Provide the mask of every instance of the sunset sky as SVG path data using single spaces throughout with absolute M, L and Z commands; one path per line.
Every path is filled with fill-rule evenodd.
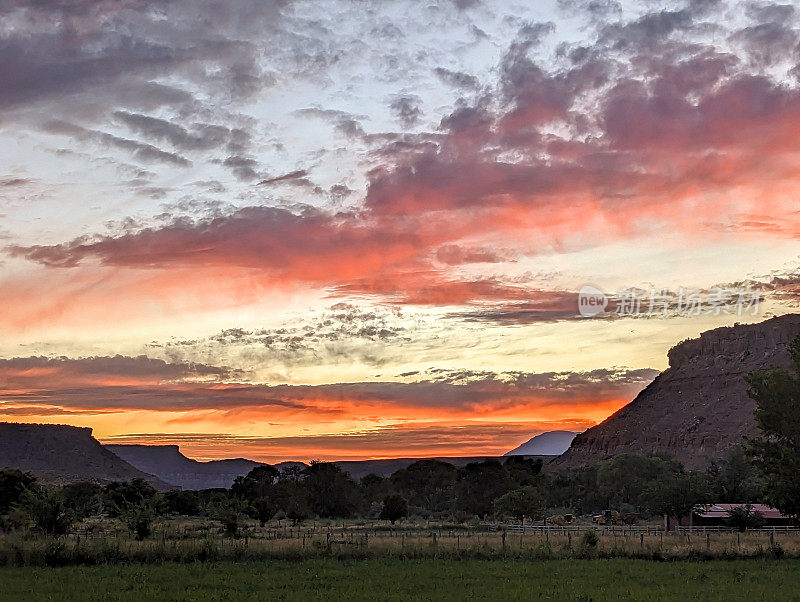
M 629 401 L 666 366 L 669 347 L 711 328 L 796 311 L 800 286 L 800 8 L 763 2 L 563 0 L 528 2 L 276 1 L 25 0 L 0 4 L 0 421 L 63 423 L 93 427 L 96 438 L 115 442 L 177 443 L 188 456 L 204 459 L 242 456 L 266 461 L 501 454 L 547 429 L 585 430 Z M 578 292 L 586 284 L 609 294 L 608 310 L 592 318 L 579 315 Z M 762 292 L 757 311 L 740 312 L 736 294 Z M 633 289 L 644 293 L 641 312 L 625 312 L 623 299 Z M 645 315 L 652 290 L 665 300 L 663 312 Z M 690 312 L 681 305 L 688 290 L 708 303 Z M 724 304 L 709 303 L 722 290 Z

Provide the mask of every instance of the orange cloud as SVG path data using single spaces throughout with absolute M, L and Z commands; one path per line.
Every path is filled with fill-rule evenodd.
M 75 359 L 30 357 L 0 360 L 0 415 L 14 421 L 76 421 L 85 424 L 102 419 L 101 434 L 128 433 L 133 424 L 164 432 L 179 432 L 225 428 L 231 433 L 260 431 L 260 436 L 287 437 L 281 433 L 302 432 L 313 424 L 317 435 L 327 434 L 335 441 L 362 442 L 366 451 L 358 453 L 356 444 L 349 453 L 375 454 L 375 433 L 392 432 L 392 446 L 384 451 L 390 455 L 407 444 L 409 450 L 418 448 L 413 436 L 404 443 L 402 425 L 444 423 L 459 425 L 455 433 L 477 421 L 489 428 L 490 424 L 560 422 L 567 419 L 593 423 L 609 415 L 637 393 L 655 375 L 653 370 L 604 369 L 586 372 L 493 374 L 464 371 L 432 371 L 426 379 L 413 382 L 364 382 L 321 385 L 269 385 L 230 381 L 229 371 L 198 364 L 171 364 L 142 357 L 133 358 L 119 356 Z M 483 444 L 465 442 L 466 447 L 485 449 Z M 341 439 L 352 432 L 363 433 L 357 437 Z

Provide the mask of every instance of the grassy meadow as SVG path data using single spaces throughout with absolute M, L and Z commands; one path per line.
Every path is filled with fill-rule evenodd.
M 0 600 L 215 600 L 240 599 L 311 600 L 461 600 L 465 599 L 620 600 L 800 600 L 800 534 L 755 532 L 692 534 L 663 533 L 595 527 L 589 532 L 514 533 L 495 530 L 491 524 L 459 524 L 406 521 L 395 526 L 383 521 L 307 521 L 302 524 L 273 521 L 261 528 L 255 521 L 244 525 L 239 537 L 231 537 L 217 523 L 203 519 L 171 519 L 158 522 L 151 536 L 140 542 L 114 520 L 86 521 L 68 536 L 48 537 L 29 532 L 0 535 Z
M 630 559 L 554 560 L 531 561 L 519 559 L 475 560 L 386 558 L 359 560 L 318 559 L 295 561 L 225 562 L 49 568 L 0 568 L 0 600 L 231 600 L 235 599 L 306 600 L 513 600 L 517 599 L 544 600 L 800 600 L 800 563 L 790 560 L 693 561 L 658 562 Z

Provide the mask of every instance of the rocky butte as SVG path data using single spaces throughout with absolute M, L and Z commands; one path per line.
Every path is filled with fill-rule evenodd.
M 800 333 L 800 314 L 788 314 L 756 324 L 717 328 L 703 333 L 697 338 L 682 342 L 668 351 L 669 368 L 660 374 L 634 400 L 601 423 L 576 437 L 567 451 L 550 465 L 551 469 L 575 467 L 593 461 L 599 461 L 625 453 L 663 452 L 673 456 L 688 468 L 700 468 L 706 466 L 711 458 L 721 457 L 729 447 L 759 433 L 752 414 L 756 405 L 747 395 L 748 386 L 743 378 L 751 371 L 772 367 L 788 368 L 791 364 L 788 343 Z

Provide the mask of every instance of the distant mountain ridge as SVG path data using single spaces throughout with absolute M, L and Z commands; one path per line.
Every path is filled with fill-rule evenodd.
M 201 489 L 217 487 L 229 488 L 236 476 L 243 476 L 262 463 L 245 459 L 219 460 L 202 462 L 188 458 L 181 453 L 177 445 L 127 445 L 107 444 L 107 448 L 141 470 L 152 472 L 164 481 L 185 489 Z M 340 461 L 332 462 L 357 481 L 368 474 L 387 477 L 396 471 L 402 469 L 423 458 L 393 458 L 387 459 Z M 476 457 L 440 457 L 435 459 L 450 463 L 458 467 L 471 463 L 497 458 L 486 456 Z M 274 465 L 281 471 L 291 468 L 306 468 L 308 464 L 296 461 L 285 461 Z M 536 455 L 531 457 L 540 458 L 546 463 L 553 459 L 556 455 Z
M 710 458 L 720 458 L 728 447 L 758 434 L 753 414 L 755 402 L 748 397 L 745 376 L 751 371 L 773 367 L 787 368 L 792 364 L 787 345 L 800 333 L 800 314 L 788 314 L 756 324 L 717 328 L 703 333 L 697 338 L 682 342 L 669 350 L 669 368 L 663 372 L 630 403 L 598 425 L 577 436 L 566 453 L 552 463 L 551 468 L 575 467 L 589 462 L 607 459 L 623 453 L 663 452 L 671 455 L 688 467 L 695 468 L 705 466 Z
M 245 476 L 254 468 L 264 463 L 241 458 L 217 460 L 203 462 L 189 458 L 182 454 L 177 445 L 106 444 L 106 448 L 130 464 L 143 471 L 155 474 L 164 481 L 184 489 L 196 490 L 211 488 L 229 488 L 237 476 Z
M 398 470 L 406 468 L 415 462 L 425 459 L 431 459 L 449 463 L 457 467 L 462 467 L 470 463 L 488 460 L 504 460 L 504 457 L 490 456 L 481 456 L 473 457 L 447 457 L 425 458 L 399 458 L 368 460 L 338 461 L 333 462 L 353 478 L 357 480 L 368 474 L 375 474 L 386 478 Z M 550 461 L 556 456 L 544 455 L 526 455 L 531 458 L 540 459 L 545 463 Z
M 153 475 L 139 470 L 104 447 L 92 436 L 92 429 L 65 425 L 4 423 L 0 424 L 0 468 L 13 468 L 32 473 L 43 482 L 57 484 L 86 480 L 103 482 L 128 481 L 137 478 L 143 478 L 160 490 L 170 489 L 168 485 Z
M 540 433 L 521 445 L 505 454 L 505 456 L 518 455 L 548 455 L 557 456 L 563 454 L 570 446 L 573 440 L 579 433 L 571 431 L 564 431 L 558 430 Z

